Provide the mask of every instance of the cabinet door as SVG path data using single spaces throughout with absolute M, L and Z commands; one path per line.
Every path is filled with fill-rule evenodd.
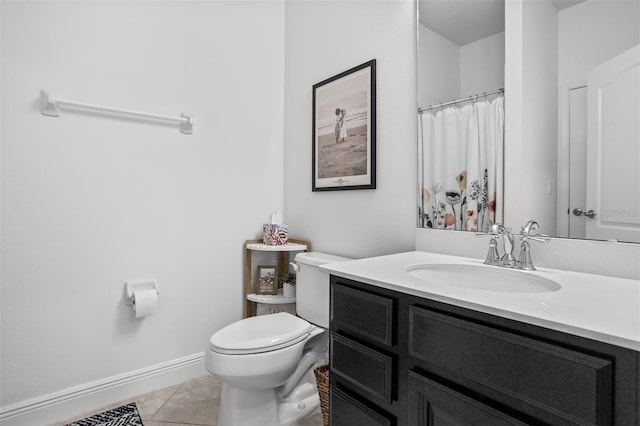
M 411 371 L 409 371 L 409 425 L 422 426 L 455 426 L 478 425 L 496 426 L 507 425 L 522 425 L 526 424 L 508 415 L 430 379 Z
M 456 374 L 499 393 L 504 397 L 513 398 L 513 403 L 523 403 L 534 417 L 541 418 L 545 415 L 555 419 L 553 423 L 564 422 L 578 424 L 582 423 L 602 425 L 612 424 L 613 364 L 610 359 L 562 347 L 502 330 L 415 306 L 409 308 L 410 320 L 409 354 L 432 365 Z
M 370 404 L 366 405 L 337 388 L 332 386 L 330 390 L 330 420 L 329 424 L 333 426 L 390 426 L 396 423 L 390 414 L 372 410 Z
M 386 402 L 390 402 L 393 398 L 393 360 L 391 356 L 379 352 L 345 337 L 331 333 L 331 375 L 341 382 L 345 382 L 369 394 Z
M 391 298 L 363 291 L 336 283 L 331 286 L 331 330 L 344 330 L 365 338 L 375 343 L 387 347 L 391 347 L 393 343 L 393 308 L 394 302 Z

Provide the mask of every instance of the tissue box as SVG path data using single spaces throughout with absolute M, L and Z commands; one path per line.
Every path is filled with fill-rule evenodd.
M 287 224 L 263 224 L 263 245 L 286 245 L 288 241 L 287 230 Z

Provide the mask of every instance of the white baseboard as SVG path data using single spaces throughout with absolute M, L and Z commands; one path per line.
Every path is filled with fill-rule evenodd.
M 23 426 L 46 425 L 64 420 L 159 389 L 177 384 L 207 374 L 203 362 L 205 353 L 199 353 L 141 369 L 84 384 L 0 408 L 0 425 L 5 426 Z

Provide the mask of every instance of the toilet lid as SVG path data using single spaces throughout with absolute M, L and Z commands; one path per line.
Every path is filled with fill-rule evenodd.
M 251 317 L 237 321 L 221 329 L 210 338 L 210 345 L 214 350 L 224 353 L 253 353 L 269 351 L 296 343 L 307 336 L 315 326 L 300 318 L 284 312 L 274 314 Z

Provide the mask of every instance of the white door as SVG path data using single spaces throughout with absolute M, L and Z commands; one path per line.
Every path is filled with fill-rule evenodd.
M 585 213 L 592 210 L 595 215 L 591 218 L 586 216 L 586 237 L 590 239 L 616 239 L 620 241 L 640 242 L 640 44 L 591 70 L 588 77 L 588 88 L 587 185 L 587 193 L 586 206 L 582 209 Z

